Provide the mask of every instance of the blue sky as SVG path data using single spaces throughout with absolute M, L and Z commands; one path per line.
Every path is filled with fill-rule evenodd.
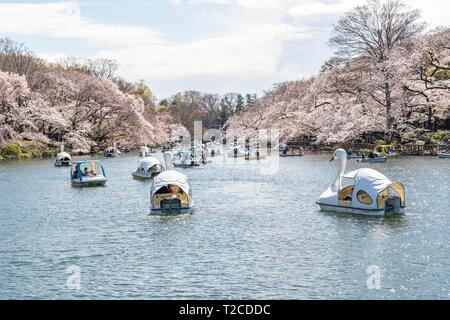
M 23 42 L 36 53 L 50 60 L 71 56 L 95 58 L 104 57 L 117 60 L 120 66 L 119 74 L 130 81 L 142 79 L 147 81 L 158 98 L 162 99 L 180 91 L 191 90 L 220 93 L 233 92 L 254 92 L 260 94 L 277 82 L 305 78 L 317 73 L 324 61 L 333 55 L 327 44 L 332 26 L 342 13 L 363 2 L 363 0 L 135 0 L 128 1 L 102 0 L 41 1 L 35 0 L 13 1 L 1 0 L 0 5 L 0 36 L 7 36 L 17 41 Z M 430 23 L 430 28 L 443 25 L 448 26 L 446 14 L 448 10 L 447 0 L 410 0 L 405 2 L 412 7 L 421 9 L 424 19 Z

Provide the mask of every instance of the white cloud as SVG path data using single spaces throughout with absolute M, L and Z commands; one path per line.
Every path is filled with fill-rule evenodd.
M 183 45 L 171 45 L 130 47 L 119 50 L 103 51 L 98 54 L 99 57 L 105 57 L 117 60 L 121 66 L 121 72 L 136 79 L 147 77 L 154 79 L 163 79 L 196 76 L 241 76 L 250 75 L 254 76 L 271 74 L 277 70 L 284 41 L 309 38 L 314 36 L 316 30 L 308 30 L 298 29 L 288 25 L 267 25 L 239 34 L 227 35 L 219 37 L 206 39 Z
M 289 15 L 296 17 L 307 16 L 329 14 L 341 14 L 345 12 L 350 10 L 356 6 L 364 3 L 363 0 L 359 1 L 351 0 L 352 1 L 347 1 L 340 3 L 325 3 L 316 1 L 311 3 L 295 6 L 289 9 Z
M 62 39 L 73 39 L 73 46 L 89 41 L 90 49 L 96 50 L 95 57 L 107 57 L 118 60 L 121 75 L 130 80 L 146 79 L 151 83 L 171 82 L 186 83 L 186 87 L 196 87 L 195 83 L 205 83 L 206 79 L 223 79 L 216 91 L 221 92 L 221 86 L 233 86 L 237 79 L 248 79 L 248 82 L 261 84 L 265 78 L 268 88 L 271 82 L 292 79 L 304 72 L 313 73 L 330 55 L 326 43 L 334 17 L 365 1 L 362 0 L 169 0 L 179 11 L 194 12 L 198 25 L 208 28 L 209 24 L 213 24 L 215 33 L 208 33 L 208 37 L 198 39 L 193 28 L 194 37 L 178 42 L 169 42 L 159 31 L 137 26 L 109 24 L 103 24 L 83 16 L 78 1 L 64 1 L 49 3 L 0 3 L 0 35 L 23 35 Z M 448 25 L 446 14 L 447 0 L 429 0 L 425 3 L 420 0 L 407 0 L 409 7 L 422 8 L 424 19 L 435 25 Z M 48 52 L 44 57 L 53 60 L 65 56 L 59 52 Z M 214 10 L 198 10 L 197 6 L 209 6 L 213 6 Z M 71 56 L 70 46 L 63 49 Z M 320 19 L 305 19 L 308 17 L 315 17 Z M 169 19 L 171 12 L 165 12 Z
M 70 39 L 79 39 L 105 45 L 114 45 L 118 46 L 127 45 L 137 45 L 160 44 L 163 42 L 159 33 L 153 30 L 147 28 L 128 26 L 99 24 L 82 17 L 81 18 L 78 1 L 64 1 L 66 2 L 42 3 L 0 3 L 0 33 L 5 34 L 34 35 Z

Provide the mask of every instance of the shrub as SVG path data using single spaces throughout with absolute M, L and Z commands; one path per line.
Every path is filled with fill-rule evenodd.
M 8 143 L 1 149 L 0 153 L 3 158 L 8 159 L 19 159 L 27 156 L 27 154 L 23 152 L 23 151 L 19 144 L 17 143 Z

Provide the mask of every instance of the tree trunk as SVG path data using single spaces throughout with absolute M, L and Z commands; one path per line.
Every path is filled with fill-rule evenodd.
M 428 130 L 433 131 L 433 109 L 430 105 L 428 108 L 428 120 L 427 124 Z
M 386 125 L 388 133 L 388 138 L 387 143 L 391 145 L 393 138 L 393 129 L 394 119 L 392 115 L 392 109 L 391 90 L 390 85 L 388 80 L 386 80 L 385 85 L 385 93 L 386 113 L 386 121 L 387 119 Z

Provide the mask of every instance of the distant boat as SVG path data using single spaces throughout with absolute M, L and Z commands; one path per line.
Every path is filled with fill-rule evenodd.
M 359 159 L 357 161 L 360 163 L 386 163 L 388 158 L 386 157 L 377 157 L 373 158 L 369 158 Z
M 159 174 L 164 171 L 164 169 L 161 164 L 159 160 L 153 157 L 146 157 L 139 160 L 137 169 L 132 173 L 132 175 L 135 179 L 142 180 L 147 180 L 152 179 Z
M 67 167 L 71 166 L 72 159 L 70 154 L 66 152 L 64 152 L 64 145 L 61 145 L 61 152 L 57 154 L 57 155 L 54 166 L 55 165 L 57 167 Z
M 304 155 L 303 151 L 301 148 L 296 150 L 297 149 L 291 149 L 288 145 L 284 144 L 281 144 L 279 148 L 279 156 L 282 157 L 303 157 Z
M 209 156 L 213 157 L 221 155 L 222 153 L 220 146 L 220 144 L 215 142 L 208 142 L 206 145 L 206 146 L 208 153 Z
M 440 153 L 439 152 L 438 157 L 442 159 L 450 158 L 450 154 L 448 153 Z
M 122 153 L 115 147 L 109 147 L 105 149 L 104 156 L 107 157 L 116 157 L 120 155 Z
M 393 214 L 398 215 L 404 214 L 405 208 L 405 187 L 399 182 L 394 182 L 389 179 L 378 171 L 371 169 L 361 169 L 349 173 L 345 173 L 347 164 L 347 154 L 345 150 L 339 149 L 334 152 L 333 159 L 337 159 L 341 161 L 340 170 L 335 180 L 325 192 L 320 197 L 317 203 L 323 211 L 331 212 L 357 214 L 372 216 L 380 216 Z
M 194 147 L 192 150 L 180 149 L 176 150 L 173 154 L 173 160 L 172 160 L 174 168 L 182 168 L 199 167 L 201 164 L 201 160 L 200 155 Z
M 86 187 L 103 186 L 107 182 L 105 171 L 103 166 L 100 161 L 88 161 L 84 160 L 82 161 L 78 161 L 72 165 L 71 176 L 71 182 L 73 186 L 80 187 Z
M 378 145 L 380 146 L 376 146 L 373 153 L 379 157 L 389 157 L 387 158 L 394 157 L 398 157 L 398 152 L 397 154 L 394 150 L 394 146 L 392 145 Z

